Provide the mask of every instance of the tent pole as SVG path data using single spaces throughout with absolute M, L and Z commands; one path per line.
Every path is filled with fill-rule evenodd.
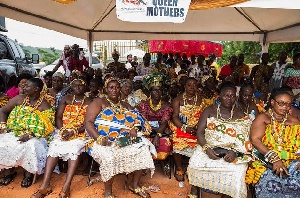
M 92 31 L 89 30 L 88 33 L 88 38 L 87 42 L 89 54 L 89 65 L 91 68 L 92 64 L 92 60 L 93 48 L 93 36 Z
M 262 53 L 268 53 L 269 45 L 271 43 L 267 42 L 267 37 L 268 33 L 266 31 L 263 35 L 263 36 L 260 42 L 262 49 Z

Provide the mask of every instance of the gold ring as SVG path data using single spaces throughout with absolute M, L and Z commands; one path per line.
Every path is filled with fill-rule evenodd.
M 278 169 L 281 171 L 279 172 L 283 172 L 284 171 L 283 168 Z

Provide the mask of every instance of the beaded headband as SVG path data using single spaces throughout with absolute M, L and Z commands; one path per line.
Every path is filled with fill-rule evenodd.
M 121 86 L 121 82 L 119 78 L 113 77 L 108 78 L 105 82 L 104 87 L 105 88 L 106 88 L 108 84 L 112 81 L 117 81 Z
M 81 85 L 85 85 L 85 81 L 81 79 L 78 78 L 74 79 L 71 83 L 72 86 L 73 82 L 78 80 L 79 81 L 83 84 Z

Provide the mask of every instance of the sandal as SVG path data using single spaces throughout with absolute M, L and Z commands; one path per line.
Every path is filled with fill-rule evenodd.
M 70 196 L 70 191 L 63 191 L 63 189 L 62 189 L 59 194 L 58 197 L 61 198 L 69 198 Z
M 23 188 L 27 188 L 31 186 L 33 182 L 33 176 L 34 178 L 33 174 L 30 174 L 30 176 L 26 176 L 26 172 L 24 172 L 24 177 L 21 183 L 21 187 Z
M 31 195 L 31 198 L 43 198 L 48 195 L 52 193 L 52 189 L 53 188 L 49 187 L 45 189 L 38 189 L 35 193 Z
M 6 175 L 2 177 L 0 182 L 0 186 L 6 186 L 8 185 L 13 181 L 17 174 L 16 170 L 15 172 L 11 173 L 13 174 Z
M 197 195 L 189 194 L 188 194 L 186 198 L 198 198 L 198 196 Z
M 176 180 L 179 182 L 184 181 L 184 172 L 181 170 L 176 170 L 175 175 Z
M 128 189 L 132 192 L 140 197 L 145 198 L 150 198 L 151 197 L 150 194 L 143 189 L 139 187 L 138 187 L 135 189 L 134 189 L 129 186 Z

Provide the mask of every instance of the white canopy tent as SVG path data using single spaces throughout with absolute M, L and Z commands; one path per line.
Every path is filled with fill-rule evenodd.
M 268 43 L 275 42 L 300 41 L 300 1 L 290 0 L 253 0 L 240 4 L 229 7 L 217 8 L 205 10 L 190 10 L 184 23 L 180 24 L 170 23 L 137 23 L 120 21 L 116 16 L 116 11 L 115 0 L 78 0 L 72 4 L 65 5 L 49 0 L 0 0 L 0 15 L 20 21 L 25 22 L 58 31 L 66 34 L 85 39 L 88 41 L 90 48 L 93 40 L 143 39 L 147 40 L 154 39 L 185 40 L 183 39 L 204 40 L 259 41 L 268 47 Z

